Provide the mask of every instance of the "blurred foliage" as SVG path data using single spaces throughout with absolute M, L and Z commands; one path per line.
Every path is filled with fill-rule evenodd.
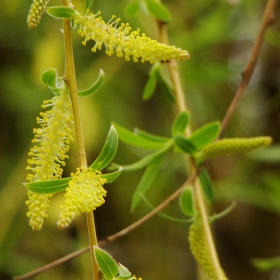
M 87 233 L 85 220 L 81 217 L 69 229 L 60 231 L 56 227 L 57 213 L 62 197 L 58 195 L 52 200 L 49 216 L 41 232 L 31 232 L 26 215 L 26 191 L 22 184 L 25 180 L 27 153 L 42 100 L 51 98 L 52 94 L 40 80 L 41 73 L 48 68 L 56 67 L 61 77 L 63 73 L 63 42 L 60 27 L 62 23 L 44 14 L 38 29 L 28 30 L 26 20 L 31 1 L 2 0 L 0 14 L 0 126 L 1 130 L 0 147 L 1 182 L 0 191 L 1 219 L 0 234 L 0 278 L 4 280 L 41 266 L 87 245 Z M 179 64 L 187 103 L 191 113 L 191 122 L 194 129 L 206 123 L 222 119 L 240 81 L 240 75 L 246 64 L 260 21 L 266 1 L 211 0 L 207 1 L 167 0 L 163 2 L 170 12 L 171 20 L 167 27 L 170 35 L 170 43 L 189 51 L 191 60 Z M 230 279 L 248 280 L 279 279 L 268 273 L 257 272 L 249 263 L 251 257 L 271 257 L 280 255 L 279 235 L 280 231 L 279 210 L 280 189 L 279 162 L 265 162 L 253 157 L 235 156 L 215 159 L 210 164 L 211 176 L 214 180 L 214 201 L 217 212 L 234 199 L 239 203 L 235 210 L 226 217 L 215 223 L 217 242 L 222 264 Z M 79 36 L 73 32 L 77 79 L 79 90 L 89 87 L 97 77 L 100 69 L 105 71 L 105 83 L 95 95 L 80 99 L 88 162 L 93 162 L 101 149 L 111 122 L 115 122 L 129 129 L 137 127 L 157 135 L 170 137 L 171 126 L 176 115 L 175 108 L 157 87 L 154 95 L 144 103 L 142 96 L 151 66 L 147 64 L 127 62 L 114 56 L 110 58 L 102 52 L 90 53 L 90 46 L 83 47 Z M 196 272 L 186 236 L 187 226 L 183 224 L 174 224 L 159 217 L 155 217 L 129 235 L 106 246 L 117 260 L 143 279 L 195 279 Z M 273 136 L 275 145 L 280 142 L 279 123 L 279 76 L 280 70 L 279 23 L 275 23 L 267 34 L 258 66 L 250 84 L 226 132 L 226 136 L 243 137 L 265 134 Z M 105 205 L 96 211 L 97 231 L 100 239 L 122 229 L 150 210 L 144 203 L 131 215 L 130 210 L 131 197 L 142 172 L 122 174 L 118 180 L 107 187 L 108 193 Z M 185 163 L 180 155 L 167 155 L 155 184 L 160 186 L 160 191 L 151 189 L 146 196 L 156 206 L 186 180 Z M 138 27 L 150 37 L 156 38 L 156 26 L 153 18 L 139 13 L 132 18 L 123 11 L 131 1 L 95 0 L 93 11 L 101 10 L 103 18 L 109 20 L 114 13 L 134 28 Z M 35 279 L 90 279 L 89 254 L 46 272 Z M 138 160 L 145 152 L 120 143 L 115 161 L 121 164 L 129 164 Z M 74 144 L 65 171 L 66 176 L 77 167 L 76 150 Z M 177 203 L 172 203 L 165 212 L 173 216 L 183 217 Z M 72 2 L 79 11 L 83 10 L 84 0 L 77 0 Z M 51 0 L 51 5 L 59 5 L 59 0 Z

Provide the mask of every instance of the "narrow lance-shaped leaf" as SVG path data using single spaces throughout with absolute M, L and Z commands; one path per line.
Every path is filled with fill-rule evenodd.
M 157 78 L 154 76 L 150 76 L 145 86 L 144 91 L 142 96 L 143 100 L 147 100 L 151 98 L 154 93 L 157 83 Z
M 161 3 L 154 0 L 144 0 L 146 1 L 149 12 L 153 15 L 158 19 L 163 22 L 168 23 L 171 19 L 170 13 L 169 12 L 165 6 Z
M 101 176 L 99 177 L 106 179 L 106 183 L 110 183 L 117 179 L 120 175 L 123 170 L 122 166 L 121 168 L 120 166 L 119 169 L 117 171 L 105 174 L 101 174 Z
M 145 193 L 151 186 L 155 179 L 160 167 L 162 160 L 163 156 L 159 156 L 156 160 L 149 164 L 144 173 L 138 185 L 137 186 L 132 198 L 131 207 L 131 211 L 133 212 L 138 204 L 141 200 L 142 199 L 141 195 Z
M 187 216 L 192 216 L 195 214 L 194 201 L 193 194 L 193 190 L 191 186 L 187 186 L 182 192 L 179 198 L 179 205 L 182 212 Z
M 148 140 L 154 142 L 161 143 L 163 147 L 168 141 L 169 143 L 170 139 L 170 138 L 159 136 L 146 132 L 137 128 L 134 129 L 134 134 L 138 136 L 143 138 L 143 140 Z
M 129 165 L 122 165 L 123 170 L 126 171 L 133 171 L 141 169 L 145 167 L 158 159 L 158 157 L 160 157 L 164 155 L 173 145 L 174 143 L 172 139 L 170 142 L 166 144 L 163 148 L 158 150 L 151 154 L 150 154 L 138 161 Z
M 93 170 L 101 170 L 103 169 L 111 162 L 115 155 L 117 150 L 118 144 L 118 135 L 113 125 L 110 128 L 107 138 L 103 147 L 98 157 L 97 158 L 90 166 Z
M 102 273 L 103 278 L 104 278 L 107 280 L 111 280 L 115 278 L 118 273 L 118 266 L 114 259 L 106 252 L 100 248 L 96 246 L 94 246 L 94 253 L 96 261 Z
M 183 134 L 185 131 L 187 127 L 189 120 L 189 116 L 188 112 L 184 111 L 185 112 L 182 112 L 177 116 L 172 125 L 172 136 L 174 136 L 178 134 Z
M 135 16 L 140 9 L 139 2 L 138 0 L 131 2 L 127 5 L 126 5 L 125 9 L 125 13 L 126 13 L 130 16 Z
M 159 71 L 155 73 L 160 87 L 162 92 L 167 98 L 171 103 L 175 104 L 176 102 L 176 100 L 173 93 L 174 91 L 172 83 L 163 75 L 161 71 Z
M 203 168 L 199 174 L 200 181 L 201 183 L 202 189 L 206 198 L 209 202 L 212 202 L 213 198 L 213 189 L 211 181 L 207 171 Z
M 69 181 L 71 178 L 69 176 L 68 178 L 64 178 L 55 180 L 51 180 L 41 181 L 26 183 L 23 184 L 27 189 L 35 193 L 42 194 L 54 194 L 63 191 L 67 188 Z
M 196 148 L 198 150 L 202 148 L 206 145 L 214 141 L 217 137 L 220 131 L 220 123 L 218 122 L 213 122 L 203 126 L 195 131 L 194 131 L 190 137 L 188 137 L 188 140 L 191 141 Z
M 118 135 L 121 141 L 130 145 L 138 147 L 145 149 L 158 149 L 163 147 L 162 143 L 158 143 L 158 141 L 153 141 L 146 139 L 144 139 L 138 135 L 136 135 L 128 130 L 119 125 L 115 123 L 113 123 L 118 133 Z
M 145 15 L 149 15 L 149 13 L 146 1 L 144 0 L 138 0 L 139 6 L 140 9 L 143 14 L 143 15 L 147 16 Z
M 94 1 L 95 0 L 86 0 L 85 3 L 84 12 L 85 12 L 89 9 L 90 9 Z
M 52 7 L 48 7 L 46 10 L 49 15 L 55 18 L 62 19 L 71 19 L 76 12 L 75 10 L 69 7 L 63 6 L 54 6 Z
M 174 139 L 177 146 L 184 152 L 189 154 L 193 154 L 196 150 L 196 148 L 193 143 L 193 142 L 190 141 L 182 135 L 175 135 Z
M 100 88 L 104 81 L 105 75 L 104 71 L 101 68 L 99 74 L 99 75 L 97 79 L 92 86 L 87 89 L 82 91 L 78 91 L 78 96 L 79 96 L 83 97 L 91 94 L 95 92 Z
M 144 91 L 142 96 L 143 100 L 147 100 L 150 98 L 151 98 L 154 93 L 157 83 L 158 78 L 157 77 L 158 73 L 161 69 L 161 66 L 157 61 L 152 67 L 149 73 L 149 78 L 145 86 Z
M 267 258 L 262 258 L 264 259 L 256 258 L 252 259 L 252 261 L 251 261 L 254 267 L 258 270 L 263 272 L 266 271 L 272 270 L 280 267 L 280 257 L 278 256 L 279 257 Z

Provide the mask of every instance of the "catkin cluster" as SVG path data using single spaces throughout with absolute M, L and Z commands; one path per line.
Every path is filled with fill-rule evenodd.
M 210 255 L 206 242 L 204 233 L 200 221 L 196 221 L 190 226 L 189 233 L 189 239 L 191 252 L 202 269 L 211 280 L 217 280 L 215 274 L 214 268 L 213 268 L 211 260 Z M 223 276 L 223 280 L 228 280 L 228 279 L 222 270 Z
M 156 41 L 149 38 L 144 34 L 140 34 L 140 30 L 132 31 L 129 24 L 120 23 L 120 18 L 112 17 L 106 24 L 100 15 L 100 11 L 94 15 L 88 11 L 86 14 L 74 14 L 74 20 L 78 26 L 78 32 L 80 36 L 84 38 L 83 44 L 86 45 L 87 41 L 91 40 L 95 41 L 95 45 L 91 50 L 94 52 L 101 49 L 104 44 L 106 51 L 105 52 L 110 56 L 115 53 L 119 57 L 124 57 L 128 62 L 132 56 L 132 58 L 135 63 L 140 59 L 142 63 L 148 61 L 152 63 L 159 61 L 175 60 L 180 61 L 190 58 L 188 52 L 174 46 L 168 46 L 164 44 L 161 44 Z
M 62 178 L 61 177 L 63 169 L 60 167 L 65 165 L 64 159 L 68 158 L 67 153 L 69 149 L 69 144 L 73 139 L 71 134 L 73 130 L 71 127 L 73 121 L 72 108 L 71 102 L 68 90 L 64 89 L 60 94 L 55 96 L 50 100 L 44 102 L 42 109 L 50 108 L 49 110 L 40 113 L 40 117 L 37 118 L 37 123 L 40 127 L 34 129 L 35 138 L 31 141 L 35 145 L 30 149 L 27 170 L 31 171 L 27 176 L 27 181 L 32 182 L 50 180 Z M 29 199 L 25 202 L 28 206 L 29 210 L 27 214 L 29 218 L 29 223 L 33 230 L 41 230 L 43 223 L 43 219 L 47 217 L 47 211 L 50 202 L 49 199 L 52 195 L 38 194 L 28 191 L 28 195 Z
M 46 9 L 49 2 L 49 0 L 33 0 L 30 10 L 28 14 L 27 23 L 29 29 L 36 28 L 40 22 L 42 16 Z
M 243 138 L 223 139 L 209 144 L 204 147 L 201 151 L 201 156 L 204 160 L 205 159 L 216 157 L 225 154 L 242 153 L 251 151 L 261 147 L 264 147 L 269 146 L 272 140 L 271 137 L 261 136 L 262 137 L 247 138 Z
M 101 173 L 100 171 L 92 170 L 91 168 L 87 169 L 80 169 L 78 168 L 76 173 L 71 174 L 72 178 L 69 182 L 69 185 L 66 190 L 65 199 L 64 205 L 61 206 L 62 211 L 61 211 L 59 220 L 56 225 L 60 228 L 63 228 L 68 226 L 74 218 L 82 213 L 88 213 L 94 210 L 105 202 L 103 197 L 106 196 L 106 191 L 103 187 L 107 180 L 100 177 Z

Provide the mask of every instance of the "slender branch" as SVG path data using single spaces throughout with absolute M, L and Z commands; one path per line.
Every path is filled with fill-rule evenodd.
M 120 231 L 99 241 L 98 244 L 100 246 L 110 243 L 123 236 L 126 235 L 150 219 L 170 204 L 174 200 L 177 198 L 185 187 L 193 183 L 197 176 L 197 174 L 194 174 L 172 194 L 164 201 L 154 209 L 146 215 L 127 227 Z M 75 258 L 86 252 L 90 249 L 90 245 L 86 247 L 81 249 L 59 259 L 46 265 L 34 270 L 27 273 L 23 275 L 14 277 L 13 280 L 24 280 L 29 279 L 38 275 L 42 273 L 47 270 L 62 264 Z
M 202 223 L 202 226 L 204 233 L 206 241 L 206 245 L 208 248 L 213 269 L 217 280 L 223 280 L 223 276 L 221 268 L 213 238 L 208 220 L 207 213 L 203 198 L 203 193 L 202 193 L 200 180 L 197 178 L 194 183 L 194 187 L 196 203 L 197 209 L 200 215 Z M 174 88 L 175 97 L 176 97 L 178 111 L 181 112 L 188 110 L 186 104 L 184 97 L 185 96 L 180 79 L 177 62 L 173 61 L 168 61 L 167 65 L 170 77 L 172 83 Z M 161 37 L 168 40 L 168 35 L 166 31 L 162 29 L 162 25 L 158 24 L 158 33 L 161 34 L 166 33 Z M 197 172 L 195 164 L 189 156 L 189 158 L 191 173 L 195 173 Z M 191 135 L 191 128 L 192 127 L 188 126 L 185 132 L 186 137 Z
M 265 9 L 262 19 L 260 27 L 259 32 L 254 43 L 252 51 L 249 60 L 245 69 L 242 73 L 242 78 L 241 82 L 231 103 L 228 109 L 222 122 L 221 127 L 220 138 L 221 138 L 238 104 L 240 99 L 247 87 L 249 83 L 256 65 L 260 52 L 263 39 L 266 31 L 271 24 L 275 22 L 276 18 L 274 12 L 278 0 L 268 0 Z
M 66 19 L 63 22 L 64 35 L 65 53 L 65 68 L 64 79 L 68 84 L 72 102 L 73 111 L 77 143 L 78 151 L 79 167 L 83 168 L 87 168 L 87 164 L 86 155 L 83 136 L 82 129 L 81 119 L 79 109 L 76 80 L 74 62 L 72 39 L 70 20 Z M 100 279 L 99 267 L 96 262 L 94 255 L 93 246 L 97 244 L 97 240 L 93 212 L 89 212 L 91 213 L 86 213 L 87 224 L 89 239 L 90 246 L 92 266 L 93 272 L 93 279 L 96 280 Z M 73 7 L 73 6 L 70 0 L 62 0 L 62 5 Z

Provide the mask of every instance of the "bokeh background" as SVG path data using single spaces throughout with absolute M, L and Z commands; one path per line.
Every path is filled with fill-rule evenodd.
M 13 276 L 25 273 L 64 256 L 87 245 L 87 234 L 85 216 L 80 216 L 68 229 L 59 230 L 55 227 L 59 208 L 64 194 L 54 196 L 48 217 L 41 232 L 31 232 L 26 215 L 26 190 L 21 183 L 25 182 L 27 153 L 31 145 L 32 131 L 43 100 L 50 99 L 52 95 L 40 80 L 41 73 L 48 68 L 57 67 L 59 75 L 63 75 L 63 36 L 61 32 L 61 22 L 45 14 L 39 27 L 28 31 L 26 20 L 31 1 L 1 0 L 0 16 L 0 165 L 1 169 L 0 204 L 0 279 L 9 279 Z M 257 257 L 272 257 L 280 255 L 280 178 L 279 174 L 280 152 L 279 114 L 280 100 L 279 88 L 280 80 L 280 48 L 279 21 L 267 32 L 258 64 L 246 93 L 243 97 L 225 134 L 226 137 L 249 137 L 261 135 L 271 135 L 274 140 L 273 148 L 256 154 L 221 157 L 210 162 L 208 167 L 215 187 L 215 200 L 210 212 L 220 212 L 234 200 L 238 204 L 231 213 L 213 225 L 218 250 L 222 264 L 229 278 L 235 280 L 280 280 L 280 271 L 259 272 L 251 264 L 251 259 Z M 173 15 L 168 27 L 170 43 L 189 51 L 191 56 L 190 60 L 179 64 L 187 104 L 191 114 L 191 124 L 194 129 L 210 121 L 222 120 L 238 86 L 258 30 L 266 1 L 245 0 L 211 0 L 205 1 L 167 0 L 163 2 Z M 116 57 L 109 57 L 102 52 L 91 53 L 90 46 L 81 46 L 81 39 L 74 30 L 73 34 L 77 78 L 79 90 L 88 87 L 96 78 L 100 68 L 105 72 L 105 83 L 95 95 L 80 99 L 88 162 L 92 162 L 101 149 L 112 121 L 132 130 L 136 127 L 161 136 L 170 136 L 171 126 L 176 114 L 176 107 L 157 89 L 153 97 L 147 101 L 142 101 L 142 95 L 151 65 L 147 64 L 128 62 Z M 188 226 L 184 224 L 177 224 L 156 216 L 126 236 L 105 247 L 115 258 L 139 277 L 145 279 L 192 280 L 199 279 L 196 265 L 189 251 L 187 236 Z M 105 186 L 108 192 L 106 203 L 95 212 L 99 240 L 119 231 L 147 213 L 149 209 L 143 202 L 134 213 L 130 213 L 131 197 L 143 171 L 131 173 L 125 173 L 111 185 Z M 168 154 L 153 187 L 146 195 L 155 206 L 162 201 L 186 180 L 185 163 L 181 154 Z M 153 38 L 157 37 L 154 18 L 140 13 L 133 18 L 124 12 L 130 0 L 104 1 L 95 0 L 93 11 L 101 10 L 105 22 L 114 14 Z M 87 253 L 77 259 L 47 271 L 35 278 L 39 280 L 52 279 L 91 279 L 90 257 Z M 119 149 L 114 162 L 128 165 L 145 155 L 144 151 L 119 143 Z M 76 147 L 73 143 L 65 172 L 65 177 L 77 167 Z M 176 217 L 183 218 L 176 201 L 163 212 Z M 76 9 L 82 12 L 84 4 L 82 0 L 73 1 Z M 49 5 L 59 5 L 59 0 L 51 0 Z

